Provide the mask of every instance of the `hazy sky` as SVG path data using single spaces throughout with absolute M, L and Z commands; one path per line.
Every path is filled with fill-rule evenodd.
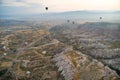
M 55 12 L 68 11 L 83 10 L 120 10 L 120 0 L 0 0 L 0 12 L 1 12 L 0 14 L 14 14 L 12 13 L 20 14 L 35 13 L 50 12 Z M 50 8 L 49 9 L 48 11 L 45 11 L 45 8 L 46 6 Z

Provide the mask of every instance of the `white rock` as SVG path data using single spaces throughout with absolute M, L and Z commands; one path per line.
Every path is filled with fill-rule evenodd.
M 30 74 L 32 72 L 28 71 L 27 70 L 26 74 Z
M 29 44 L 27 43 L 29 42 L 25 42 L 25 45 Z
M 8 53 L 4 53 L 4 56 L 8 55 L 6 54 Z
M 6 46 L 2 47 L 5 49 L 6 49 Z
M 42 54 L 46 54 L 46 51 L 42 51 Z

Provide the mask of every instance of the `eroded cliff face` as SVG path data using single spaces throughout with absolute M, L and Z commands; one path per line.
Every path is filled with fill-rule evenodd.
M 58 66 L 58 71 L 60 71 L 63 76 L 64 76 L 65 80 L 118 80 L 118 76 L 119 77 L 116 73 L 116 72 L 110 69 L 109 67 L 105 66 L 100 62 L 94 59 L 93 59 L 90 57 L 81 53 L 82 52 L 73 51 L 75 50 L 69 50 L 68 48 L 68 50 L 61 52 L 63 53 L 57 54 L 55 55 L 53 59 L 53 61 L 57 62 L 56 63 L 57 68 Z

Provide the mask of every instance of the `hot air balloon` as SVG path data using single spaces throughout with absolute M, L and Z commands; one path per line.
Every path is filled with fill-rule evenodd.
M 74 20 L 72 23 L 73 24 L 75 24 Z
M 46 10 L 48 10 L 48 7 L 45 7 Z
M 101 19 L 102 19 L 102 17 L 98 18 Z
M 68 24 L 70 21 L 71 20 L 67 20 Z

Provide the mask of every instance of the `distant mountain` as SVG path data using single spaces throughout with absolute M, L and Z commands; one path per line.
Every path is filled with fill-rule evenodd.
M 82 10 L 84 11 L 75 11 L 63 12 L 51 13 L 47 13 L 33 14 L 29 14 L 25 15 L 27 14 L 15 15 L 0 15 L 0 19 L 4 19 L 11 20 L 11 19 L 16 20 L 40 20 L 47 21 L 51 21 L 55 20 L 53 21 L 60 20 L 68 20 L 68 19 L 73 21 L 82 22 L 80 21 L 85 22 L 97 21 L 100 22 L 98 21 L 103 22 L 118 22 L 119 24 L 120 20 L 120 11 L 88 11 Z M 102 17 L 101 19 L 99 18 Z
M 24 21 L 12 20 L 0 20 L 0 27 L 9 26 L 13 26 L 22 25 L 20 26 L 24 25 L 28 26 L 26 25 L 31 23 Z

